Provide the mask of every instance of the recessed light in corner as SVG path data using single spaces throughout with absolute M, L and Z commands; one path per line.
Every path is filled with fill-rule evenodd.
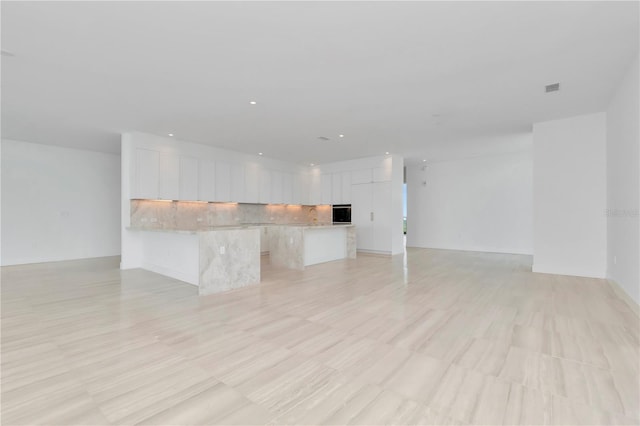
M 545 87 L 545 91 L 546 93 L 559 91 L 560 87 L 560 83 L 553 83 L 555 84 L 546 85 Z

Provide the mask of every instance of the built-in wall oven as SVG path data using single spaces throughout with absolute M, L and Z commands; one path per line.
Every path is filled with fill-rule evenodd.
M 351 204 L 341 204 L 339 205 L 333 205 L 333 209 L 332 218 L 333 223 L 351 223 Z

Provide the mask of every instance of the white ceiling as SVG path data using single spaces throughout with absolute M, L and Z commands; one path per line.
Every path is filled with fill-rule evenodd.
M 623 72 L 638 50 L 638 2 L 98 2 L 2 2 L 2 48 L 16 56 L 2 56 L 2 137 L 7 138 L 119 153 L 119 133 L 134 130 L 164 135 L 172 132 L 179 138 L 300 163 L 317 163 L 382 154 L 387 150 L 415 161 L 443 154 L 443 147 L 470 146 L 469 140 L 487 141 L 507 134 L 529 132 L 533 122 L 604 110 Z M 561 92 L 545 95 L 543 85 L 561 82 Z M 319 135 L 331 138 L 327 143 L 317 139 Z

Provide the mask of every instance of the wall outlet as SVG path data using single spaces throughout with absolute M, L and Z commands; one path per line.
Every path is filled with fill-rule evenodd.
M 219 250 L 221 255 L 224 255 L 226 252 L 226 250 L 225 246 L 220 246 L 220 249 Z

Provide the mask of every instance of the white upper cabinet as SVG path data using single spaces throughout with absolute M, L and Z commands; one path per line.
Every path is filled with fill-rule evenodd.
M 341 204 L 347 204 L 351 203 L 351 195 L 352 185 L 351 172 L 347 171 L 342 173 L 341 180 L 342 185 L 341 198 Z
M 309 204 L 308 198 L 309 196 L 309 174 L 300 172 L 293 175 L 293 204 L 298 204 L 302 205 Z
M 390 181 L 391 179 L 391 167 L 377 167 L 372 170 L 373 172 L 373 182 L 383 182 Z
M 263 168 L 259 172 L 259 203 L 267 204 L 273 202 L 271 201 L 272 195 L 272 172 Z
M 159 196 L 159 151 L 137 148 L 135 151 L 135 159 L 134 184 L 132 185 L 131 198 L 150 199 L 157 199 Z
M 293 173 L 283 173 L 283 203 L 288 204 L 297 204 L 294 200 L 293 191 Z
M 308 194 L 304 204 L 313 205 L 321 204 L 321 181 L 320 174 L 315 170 L 308 175 L 307 180 L 307 186 Z
M 247 164 L 244 169 L 245 169 L 245 186 L 244 190 L 245 194 L 245 202 L 250 203 L 258 203 L 260 200 L 260 170 L 258 165 L 254 164 Z
M 231 192 L 231 167 L 229 163 L 224 162 L 220 161 L 216 161 L 215 180 L 215 188 L 216 194 L 215 201 L 225 202 L 236 201 L 232 199 Z
M 342 173 L 332 173 L 332 197 L 331 204 L 343 204 L 342 197 L 342 193 L 343 189 L 342 182 Z
M 320 204 L 332 204 L 332 174 L 321 174 L 321 197 Z
M 367 183 L 372 183 L 372 169 L 362 169 L 360 170 L 355 170 L 351 172 L 351 184 L 353 185 Z
M 180 165 L 180 157 L 177 155 L 169 153 L 160 153 L 160 165 L 159 188 L 159 198 L 166 200 L 175 200 L 179 199 Z
M 179 195 L 179 200 L 189 200 L 191 201 L 198 200 L 199 196 L 198 191 L 199 178 L 198 165 L 198 161 L 196 158 L 188 157 L 180 157 L 180 172 Z
M 215 201 L 215 162 L 211 160 L 201 160 L 199 164 L 198 200 L 203 201 Z
M 270 202 L 276 204 L 283 204 L 283 173 L 278 171 L 271 171 L 271 193 Z
M 239 164 L 231 164 L 231 201 L 238 202 L 246 202 L 245 189 L 245 171 L 243 166 Z

